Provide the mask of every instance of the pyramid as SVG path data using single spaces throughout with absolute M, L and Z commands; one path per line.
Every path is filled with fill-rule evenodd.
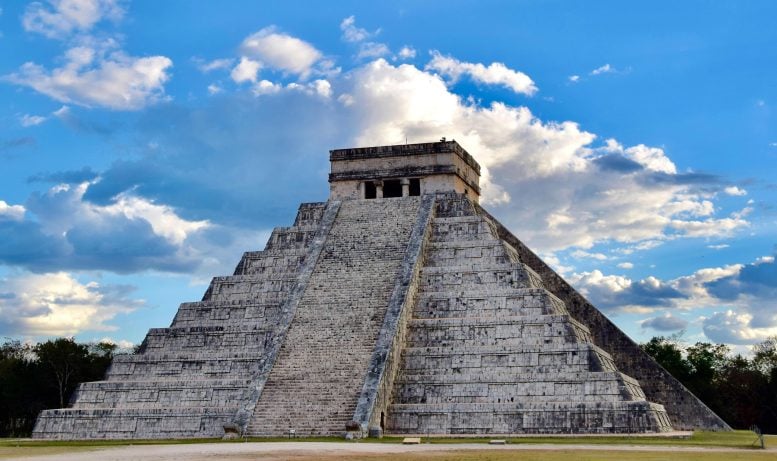
M 33 434 L 36 439 L 142 439 L 219 437 L 236 432 L 246 436 L 325 435 L 436 434 L 647 433 L 696 428 L 722 430 L 730 428 L 478 204 L 480 166 L 458 143 L 444 140 L 440 142 L 332 150 L 329 201 L 301 204 L 293 226 L 275 228 L 264 250 L 245 252 L 232 275 L 213 278 L 201 302 L 182 303 L 169 328 L 151 328 L 137 354 L 116 356 L 103 381 L 81 383 L 67 408 L 41 411 Z

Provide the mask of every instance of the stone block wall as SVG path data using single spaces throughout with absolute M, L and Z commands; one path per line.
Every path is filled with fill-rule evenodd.
M 408 324 L 400 372 L 394 383 L 393 404 L 389 408 L 385 430 L 390 433 L 413 434 L 601 433 L 658 432 L 671 429 L 663 406 L 646 401 L 637 381 L 619 372 L 609 354 L 591 342 L 592 336 L 588 328 L 570 316 L 563 302 L 545 289 L 542 278 L 517 258 L 517 252 L 499 238 L 494 224 L 478 215 L 468 198 L 456 195 L 440 195 L 420 278 L 418 300 Z
M 103 381 L 80 384 L 74 396 L 71 408 L 45 411 L 39 416 L 33 437 L 62 439 L 222 437 L 224 425 L 233 423 L 240 408 L 250 397 L 254 378 L 276 341 L 277 331 L 282 323 L 283 306 L 289 294 L 298 282 L 300 271 L 311 257 L 311 245 L 316 235 L 322 233 L 320 226 L 327 204 L 314 203 L 301 205 L 294 227 L 275 228 L 264 250 L 245 253 L 232 276 L 214 277 L 201 302 L 182 303 L 169 328 L 154 328 L 149 331 L 138 354 L 116 356 Z

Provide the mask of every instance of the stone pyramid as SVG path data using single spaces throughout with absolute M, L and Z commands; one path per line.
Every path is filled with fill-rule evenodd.
M 729 429 L 722 421 L 478 204 L 480 166 L 455 140 L 432 143 L 331 150 L 330 198 L 327 202 L 301 204 L 293 226 L 275 228 L 264 250 L 245 253 L 232 276 L 214 277 L 201 302 L 182 303 L 170 327 L 150 329 L 137 355 L 117 356 L 103 381 L 80 384 L 69 408 L 41 412 L 33 437 L 62 439 L 222 437 L 228 430 L 251 436 L 313 435 L 422 434 L 623 433 L 663 432 L 673 429 Z

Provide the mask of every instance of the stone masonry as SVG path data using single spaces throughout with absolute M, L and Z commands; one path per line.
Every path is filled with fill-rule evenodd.
M 729 429 L 725 423 L 675 380 L 478 204 L 480 166 L 456 142 L 332 150 L 331 198 L 327 203 L 301 204 L 293 227 L 276 228 L 263 251 L 245 252 L 233 275 L 214 278 L 201 301 L 182 304 L 169 328 L 151 328 L 137 355 L 117 356 L 103 381 L 80 384 L 69 408 L 41 412 L 33 437 L 58 439 L 222 437 L 227 429 L 251 436 L 310 435 L 422 434 L 604 433 L 659 432 L 677 428 Z

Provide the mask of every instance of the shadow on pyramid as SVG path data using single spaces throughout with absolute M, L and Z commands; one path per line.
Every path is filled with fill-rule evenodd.
M 151 328 L 137 354 L 115 357 L 103 381 L 80 384 L 69 408 L 42 411 L 35 426 L 34 437 L 57 439 L 120 439 L 203 438 L 229 436 L 378 436 L 384 434 L 463 435 L 652 433 L 692 429 L 729 430 L 728 426 L 478 204 L 480 166 L 459 144 L 445 142 L 331 150 L 330 198 L 327 202 L 301 204 L 293 226 L 275 228 L 264 250 L 245 253 L 232 276 L 214 277 L 201 302 L 182 303 L 169 328 Z

